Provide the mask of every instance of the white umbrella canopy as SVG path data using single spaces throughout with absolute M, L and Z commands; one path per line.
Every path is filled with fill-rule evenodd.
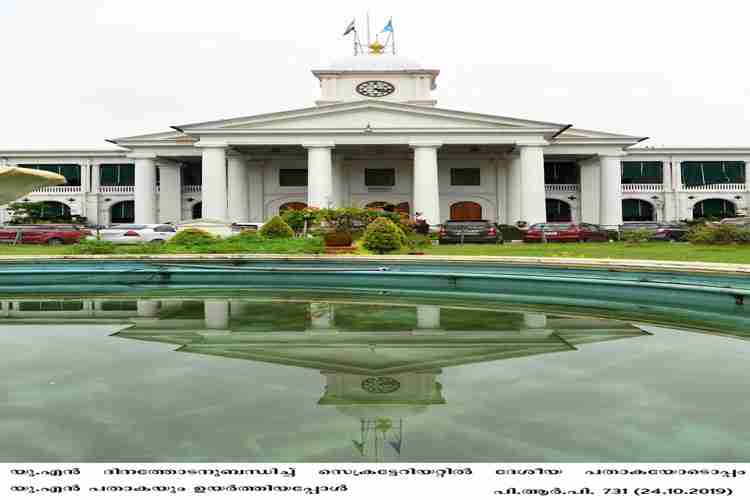
M 50 172 L 20 167 L 4 167 L 0 166 L 0 204 L 9 203 L 19 198 L 40 187 L 65 184 L 66 179 L 61 175 Z

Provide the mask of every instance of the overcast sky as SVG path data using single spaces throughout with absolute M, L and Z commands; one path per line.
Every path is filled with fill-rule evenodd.
M 648 136 L 650 145 L 750 145 L 750 22 L 747 1 L 683 1 L 650 0 L 542 1 L 524 0 L 439 2 L 429 1 L 349 1 L 123 0 L 0 0 L 0 40 L 2 44 L 0 146 L 106 146 L 105 138 L 161 131 L 172 125 L 312 106 L 319 90 L 309 70 L 351 53 L 351 44 L 340 34 L 354 15 L 363 27 L 366 10 L 370 8 L 373 32 L 380 30 L 391 15 L 400 53 L 441 71 L 435 96 L 440 107 L 546 121 L 572 123 L 577 127 Z

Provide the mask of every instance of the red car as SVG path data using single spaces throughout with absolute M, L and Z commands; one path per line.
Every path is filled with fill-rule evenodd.
M 72 225 L 12 225 L 8 226 L 0 226 L 0 243 L 41 244 L 56 245 L 77 243 L 83 238 L 89 234 L 88 230 Z
M 546 223 L 544 224 L 535 224 L 531 226 L 524 237 L 524 242 L 542 242 L 542 231 L 547 242 L 570 242 L 609 241 L 609 235 L 606 230 L 597 225 L 586 223 Z

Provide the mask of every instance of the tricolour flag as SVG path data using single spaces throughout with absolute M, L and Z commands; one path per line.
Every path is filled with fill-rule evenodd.
M 343 34 L 343 36 L 345 36 L 351 32 L 354 31 L 356 31 L 355 26 L 355 20 L 353 19 L 349 24 L 345 30 Z

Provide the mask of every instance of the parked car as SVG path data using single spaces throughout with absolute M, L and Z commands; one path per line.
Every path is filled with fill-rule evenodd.
M 119 244 L 160 243 L 165 242 L 173 237 L 176 233 L 176 227 L 166 224 L 119 224 L 98 231 L 98 235 L 101 240 Z M 88 239 L 97 239 L 96 234 L 92 234 Z
M 531 226 L 526 233 L 524 237 L 524 242 L 530 243 L 543 241 L 543 232 L 545 240 L 549 242 L 576 242 L 605 241 L 609 241 L 609 233 L 603 228 L 597 225 L 588 223 L 539 223 Z
M 75 244 L 90 233 L 87 229 L 75 225 L 65 224 L 41 224 L 37 225 L 14 225 L 0 226 L 0 243 L 43 244 L 53 245 L 70 244 Z
M 439 244 L 458 243 L 503 243 L 502 236 L 494 224 L 486 220 L 448 220 L 440 227 L 439 234 Z
M 689 230 L 688 225 L 680 222 L 669 222 L 665 223 L 653 222 L 634 222 L 632 223 L 626 223 L 620 226 L 620 233 L 623 237 L 629 231 L 644 229 L 651 231 L 652 235 L 648 238 L 653 241 L 686 241 Z
M 253 231 L 259 231 L 265 223 L 263 222 L 236 222 L 232 224 L 232 232 Z
M 729 224 L 737 226 L 741 228 L 750 228 L 750 217 L 734 217 L 732 218 L 726 218 L 721 220 L 718 224 Z

